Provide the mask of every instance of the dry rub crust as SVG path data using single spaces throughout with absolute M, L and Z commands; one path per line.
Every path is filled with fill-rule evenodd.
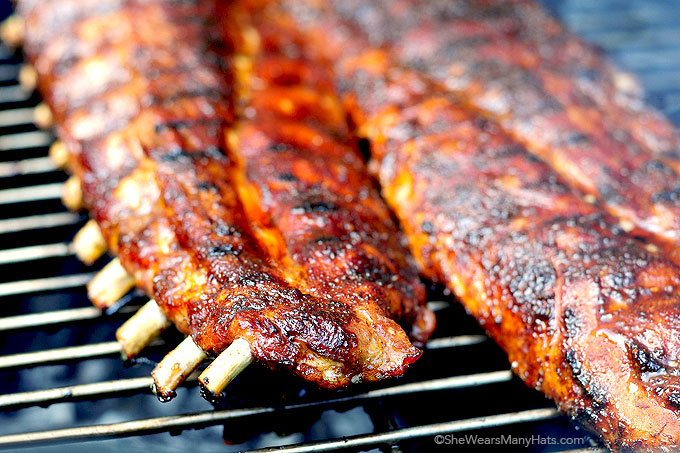
M 503 131 L 497 123 L 477 116 L 421 75 L 399 66 L 388 52 L 371 46 L 370 36 L 364 37 L 329 10 L 318 10 L 318 2 L 285 1 L 287 13 L 272 10 L 270 27 L 293 27 L 304 30 L 309 53 L 324 54 L 332 63 L 359 134 L 371 140 L 373 164 L 385 197 L 400 219 L 424 274 L 447 285 L 508 354 L 515 372 L 528 384 L 554 399 L 560 408 L 601 435 L 610 447 L 617 450 L 669 450 L 680 443 L 680 268 L 663 254 L 652 252 L 626 234 L 606 212 L 582 200 L 561 177 Z
M 231 16 L 222 2 L 55 0 L 47 3 L 19 2 L 27 23 L 26 54 L 40 75 L 39 87 L 56 118 L 58 134 L 70 151 L 70 168 L 82 179 L 85 202 L 102 229 L 112 251 L 169 318 L 204 350 L 219 353 L 238 337 L 247 339 L 254 357 L 270 365 L 287 368 L 325 387 L 340 387 L 357 380 L 375 380 L 400 374 L 420 355 L 400 325 L 412 330 L 414 341 L 424 343 L 434 327 L 434 317 L 424 306 L 424 291 L 400 235 L 348 136 L 344 111 L 323 80 L 331 78 L 321 64 L 263 50 L 250 55 L 252 70 L 262 75 L 248 92 L 235 93 L 236 76 L 248 82 L 249 70 L 238 65 L 237 46 L 225 30 L 226 18 Z M 266 76 L 266 69 L 274 58 L 288 61 L 289 77 Z M 313 111 L 320 98 L 329 99 L 323 112 Z M 238 36 L 241 28 L 228 30 Z
M 680 142 L 677 131 L 665 117 L 646 106 L 632 76 L 615 69 L 598 52 L 569 33 L 531 0 L 505 0 L 489 2 L 474 0 L 434 0 L 424 5 L 416 0 L 380 0 L 358 1 L 331 0 L 325 3 L 360 32 L 366 33 L 373 45 L 387 45 L 400 64 L 419 71 L 438 83 L 442 89 L 454 94 L 470 107 L 486 116 L 495 118 L 504 130 L 549 165 L 572 186 L 595 197 L 612 215 L 676 245 L 680 240 Z

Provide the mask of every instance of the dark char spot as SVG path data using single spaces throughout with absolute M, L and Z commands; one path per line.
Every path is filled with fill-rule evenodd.
M 321 201 L 309 201 L 301 204 L 293 208 L 292 211 L 295 214 L 300 214 L 317 212 L 321 213 L 337 211 L 338 207 L 334 204 L 329 202 Z
M 289 148 L 286 144 L 280 143 L 276 143 L 274 144 L 273 144 L 268 147 L 268 151 L 273 152 L 284 152 L 288 150 L 289 150 Z
M 208 256 L 212 258 L 217 258 L 222 257 L 227 255 L 236 256 L 240 255 L 240 248 L 232 246 L 233 244 L 228 243 L 226 244 L 215 245 L 210 248 L 208 252 Z
M 433 234 L 435 231 L 435 227 L 433 223 L 429 221 L 425 221 L 421 224 L 421 228 L 424 233 L 429 234 Z
M 281 173 L 277 176 L 279 180 L 284 181 L 297 181 L 298 179 L 296 176 L 291 173 Z

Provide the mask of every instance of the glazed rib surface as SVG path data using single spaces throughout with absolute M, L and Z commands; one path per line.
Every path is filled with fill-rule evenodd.
M 671 449 L 680 442 L 680 308 L 680 269 L 656 247 L 646 247 L 629 236 L 607 212 L 582 200 L 559 175 L 505 132 L 496 122 L 478 116 L 422 75 L 401 67 L 390 52 L 371 46 L 370 36 L 361 36 L 339 16 L 315 2 L 284 2 L 284 11 L 272 10 L 270 28 L 279 23 L 281 35 L 291 22 L 304 32 L 307 52 L 323 54 L 334 63 L 338 85 L 343 92 L 359 134 L 371 140 L 373 168 L 380 181 L 384 196 L 402 223 L 424 275 L 446 284 L 508 354 L 514 370 L 527 384 L 554 399 L 562 410 L 601 435 L 610 447 L 619 450 L 648 450 Z
M 59 0 L 46 3 L 20 2 L 18 9 L 27 20 L 26 55 L 39 72 L 39 86 L 56 119 L 57 132 L 71 153 L 70 169 L 81 178 L 85 202 L 102 229 L 112 251 L 169 318 L 205 351 L 219 353 L 238 337 L 248 340 L 253 356 L 268 365 L 286 368 L 325 387 L 341 387 L 352 381 L 378 379 L 399 374 L 420 355 L 400 325 L 412 332 L 415 343 L 424 343 L 434 326 L 433 315 L 424 308 L 424 291 L 397 229 L 349 138 L 340 102 L 327 89 L 328 69 L 312 60 L 305 62 L 255 46 L 241 48 L 239 42 L 257 43 L 259 39 L 242 22 L 229 22 L 239 12 L 223 2 L 161 1 L 85 1 Z M 266 73 L 273 58 L 288 64 L 289 77 Z M 324 100 L 325 110 L 318 110 L 318 99 Z
M 415 0 L 391 1 L 328 1 L 329 8 L 359 32 L 366 34 L 372 44 L 387 47 L 401 64 L 421 72 L 474 110 L 497 121 L 505 131 L 559 173 L 569 184 L 594 197 L 629 229 L 635 227 L 650 232 L 660 239 L 675 244 L 680 240 L 680 160 L 678 134 L 669 122 L 644 104 L 641 91 L 630 76 L 614 68 L 597 52 L 572 35 L 530 0 L 504 0 L 497 2 L 473 0 L 419 2 Z

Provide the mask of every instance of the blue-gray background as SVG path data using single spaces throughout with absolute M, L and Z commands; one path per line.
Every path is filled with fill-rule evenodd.
M 580 36 L 606 50 L 607 54 L 622 67 L 634 72 L 642 81 L 647 91 L 649 102 L 670 117 L 676 125 L 680 127 L 680 0 L 543 0 L 543 4 L 570 29 Z

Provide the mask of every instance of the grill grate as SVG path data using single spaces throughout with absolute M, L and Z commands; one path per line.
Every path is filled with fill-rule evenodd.
M 65 177 L 45 156 L 54 136 L 33 127 L 34 109 L 40 100 L 17 85 L 20 57 L 0 47 L 0 207 L 0 337 L 0 424 L 0 447 L 53 445 L 73 441 L 96 441 L 100 451 L 165 449 L 173 452 L 190 448 L 205 451 L 281 448 L 275 451 L 302 452 L 346 450 L 429 451 L 437 447 L 434 437 L 441 434 L 528 437 L 537 436 L 554 439 L 583 439 L 585 434 L 558 413 L 547 400 L 527 389 L 511 374 L 505 358 L 460 307 L 443 302 L 430 302 L 441 323 L 423 358 L 400 380 L 333 393 L 310 388 L 290 377 L 259 368 L 248 370 L 232 384 L 229 399 L 215 410 L 199 397 L 195 375 L 187 381 L 175 401 L 162 406 L 151 393 L 149 372 L 158 358 L 176 344 L 179 336 L 170 332 L 150 347 L 148 353 L 131 367 L 117 359 L 121 349 L 113 339 L 116 327 L 137 308 L 142 299 L 133 293 L 120 308 L 104 315 L 88 303 L 83 287 L 95 269 L 84 267 L 74 257 L 69 242 L 77 228 L 85 224 L 85 216 L 64 211 L 59 201 Z M 657 0 L 646 2 L 568 0 L 543 2 L 580 35 L 605 47 L 621 65 L 636 71 L 649 89 L 650 101 L 680 125 L 680 48 L 677 29 L 680 3 Z M 586 444 L 532 446 L 533 451 L 600 451 L 597 443 L 588 438 Z M 225 446 L 218 430 L 188 431 L 176 439 L 165 434 L 224 424 L 225 438 L 236 445 Z M 280 437 L 268 433 L 278 429 Z M 78 444 L 68 448 L 80 451 Z

